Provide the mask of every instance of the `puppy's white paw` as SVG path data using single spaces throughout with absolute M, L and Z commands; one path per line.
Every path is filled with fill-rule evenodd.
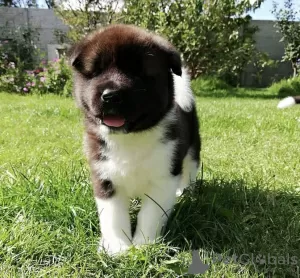
M 98 249 L 98 252 L 105 252 L 110 255 L 113 256 L 121 255 L 125 253 L 129 248 L 131 245 L 132 244 L 128 242 L 124 242 L 123 240 L 117 238 L 113 239 L 111 239 L 101 238 Z
M 151 244 L 156 242 L 156 238 L 154 237 L 145 236 L 141 233 L 138 233 L 138 234 L 134 236 L 133 241 L 133 245 L 136 247 L 142 246 L 144 245 Z
M 145 239 L 141 237 L 137 237 L 133 239 L 133 244 L 136 248 L 137 247 L 148 244 L 149 242 Z
M 183 189 L 179 188 L 176 190 L 176 197 L 180 197 L 183 193 Z

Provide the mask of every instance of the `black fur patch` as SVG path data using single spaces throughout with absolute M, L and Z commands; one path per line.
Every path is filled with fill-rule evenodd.
M 115 190 L 113 184 L 110 180 L 94 180 L 93 184 L 94 186 L 94 193 L 96 197 L 103 199 L 111 198 L 115 193 Z
M 162 142 L 165 143 L 169 142 L 167 141 L 172 141 L 177 139 L 179 136 L 178 124 L 177 122 L 173 122 L 171 123 L 165 127 L 165 133 L 163 139 L 162 137 Z
M 195 106 L 189 113 L 182 110 L 179 105 L 175 103 L 175 110 L 177 120 L 174 122 L 170 122 L 165 128 L 165 133 L 162 142 L 166 143 L 170 141 L 176 141 L 176 144 L 174 152 L 171 163 L 170 173 L 174 176 L 180 175 L 182 172 L 183 161 L 189 150 L 194 161 L 199 165 L 200 153 L 200 147 L 199 126 Z

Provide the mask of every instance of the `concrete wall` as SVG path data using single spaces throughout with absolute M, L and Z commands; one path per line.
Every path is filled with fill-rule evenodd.
M 284 53 L 284 44 L 281 42 L 279 42 L 282 36 L 277 31 L 274 27 L 275 22 L 273 21 L 254 20 L 253 24 L 259 27 L 259 32 L 256 33 L 255 37 L 257 49 L 260 51 L 266 52 L 272 60 L 281 61 L 282 57 Z M 255 77 L 257 70 L 253 67 L 248 67 L 242 77 L 242 84 L 246 86 L 266 86 L 273 82 L 292 75 L 292 69 L 291 64 L 287 62 L 279 62 L 275 68 L 269 68 L 265 69 L 262 75 L 262 81 L 258 82 Z
M 53 10 L 43 9 L 35 9 L 13 8 L 8 8 L 2 7 L 0 10 L 0 39 L 10 39 L 7 36 L 9 30 L 13 30 L 19 26 L 30 26 L 35 29 L 39 35 L 38 39 L 36 43 L 39 49 L 50 59 L 55 58 L 57 55 L 55 45 L 59 44 L 58 39 L 55 35 L 56 31 L 67 32 L 68 28 L 55 14 Z
M 58 56 L 56 49 L 59 48 L 59 42 L 55 35 L 55 31 L 59 30 L 62 32 L 66 32 L 68 28 L 54 13 L 52 10 L 44 9 L 33 9 L 11 8 L 0 8 L 0 39 L 5 39 L 5 31 L 9 29 L 13 30 L 18 26 L 24 26 L 29 25 L 32 27 L 36 28 L 39 34 L 39 40 L 37 43 L 38 47 L 47 55 L 48 59 L 52 59 Z M 279 41 L 281 37 L 276 31 L 273 21 L 258 21 L 256 20 L 252 23 L 258 26 L 260 30 L 255 37 L 258 50 L 268 53 L 271 58 L 275 60 L 281 60 L 281 58 L 284 53 L 284 46 Z M 273 81 L 292 75 L 292 70 L 289 63 L 279 63 L 278 67 L 274 69 L 266 69 L 263 73 L 262 78 L 262 82 L 259 83 L 255 77 L 257 70 L 252 67 L 248 67 L 241 78 L 242 85 L 249 86 L 268 86 Z

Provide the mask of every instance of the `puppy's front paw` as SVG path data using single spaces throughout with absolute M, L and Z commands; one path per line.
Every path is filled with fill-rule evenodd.
M 156 241 L 156 237 L 151 237 L 143 235 L 145 234 L 139 233 L 135 235 L 133 239 L 133 245 L 137 247 L 148 244 L 155 243 Z
M 131 245 L 131 243 L 129 242 L 125 242 L 122 240 L 117 238 L 113 239 L 111 239 L 101 238 L 98 249 L 98 252 L 105 252 L 112 256 L 115 256 L 120 255 L 126 252 Z
M 180 197 L 183 193 L 183 189 L 179 188 L 176 190 L 176 197 Z

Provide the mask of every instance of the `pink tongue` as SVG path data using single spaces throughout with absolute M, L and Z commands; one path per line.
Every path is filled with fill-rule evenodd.
M 125 123 L 125 119 L 121 117 L 117 116 L 105 116 L 103 120 L 103 121 L 107 126 L 116 127 L 120 127 L 124 125 Z

